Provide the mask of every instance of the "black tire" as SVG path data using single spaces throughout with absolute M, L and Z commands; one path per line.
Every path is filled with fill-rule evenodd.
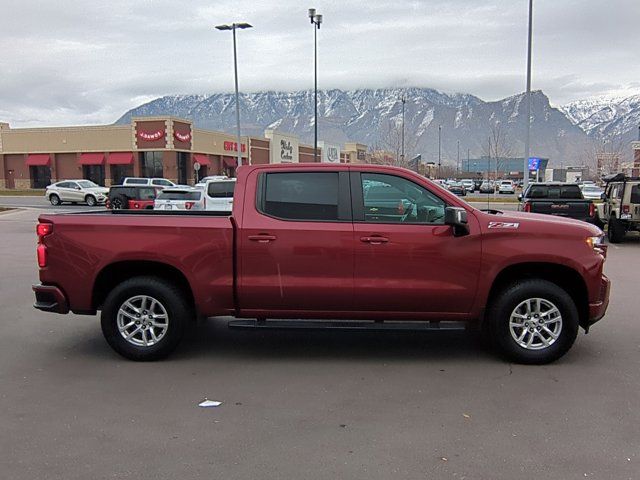
M 593 219 L 593 224 L 602 230 L 604 230 L 605 223 L 604 225 L 604 223 L 600 218 L 597 212 L 596 213 Z
M 132 278 L 121 283 L 110 292 L 104 303 L 101 315 L 101 325 L 104 337 L 110 346 L 118 353 L 128 359 L 136 361 L 151 361 L 161 359 L 167 356 L 175 350 L 182 338 L 188 325 L 193 322 L 194 318 L 193 310 L 186 298 L 185 293 L 170 282 L 160 278 L 151 276 L 141 276 Z M 162 329 L 154 330 L 160 338 L 155 344 L 147 346 L 134 344 L 133 342 L 141 342 L 143 334 L 146 342 L 147 336 L 137 327 L 146 328 L 141 323 L 144 317 L 144 310 L 140 310 L 140 315 L 129 315 L 121 318 L 128 322 L 132 320 L 139 322 L 129 328 L 124 334 L 130 333 L 135 329 L 139 330 L 129 341 L 120 333 L 118 319 L 121 308 L 134 312 L 124 305 L 128 302 L 135 304 L 136 300 L 131 300 L 140 296 L 144 296 L 155 300 L 164 310 L 167 318 L 165 332 L 161 337 Z M 148 334 L 156 327 L 148 327 Z
M 576 339 L 579 327 L 579 317 L 575 303 L 566 291 L 554 283 L 540 279 L 527 279 L 510 284 L 496 295 L 488 309 L 485 325 L 487 335 L 498 352 L 511 361 L 523 364 L 544 364 L 552 362 L 563 356 L 571 347 Z M 527 299 L 542 299 L 557 308 L 561 316 L 561 326 L 556 339 L 549 346 L 538 349 L 530 349 L 521 346 L 513 336 L 510 326 L 511 315 L 515 312 L 517 307 L 527 300 Z M 516 326 L 516 335 L 530 328 L 517 330 Z M 527 333 L 530 337 L 523 337 L 528 338 L 538 335 L 534 330 L 533 334 Z M 531 328 L 540 329 L 530 324 Z
M 61 203 L 61 201 L 58 195 L 56 194 L 51 194 L 49 198 L 51 205 L 56 206 L 60 205 Z
M 608 228 L 608 238 L 611 243 L 621 243 L 624 239 L 626 233 L 624 224 L 618 220 L 614 217 L 610 217 Z
M 92 195 L 88 195 L 85 197 L 85 201 L 87 205 L 87 206 L 92 207 L 96 205 L 97 203 L 97 202 L 96 198 Z
M 111 209 L 116 210 L 127 209 L 128 207 L 128 199 L 125 195 L 119 194 L 113 196 L 110 201 Z

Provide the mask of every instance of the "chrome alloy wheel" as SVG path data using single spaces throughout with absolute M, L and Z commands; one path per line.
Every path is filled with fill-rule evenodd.
M 529 350 L 541 350 L 549 347 L 555 343 L 561 334 L 562 328 L 562 316 L 560 311 L 553 303 L 546 299 L 540 298 L 530 298 L 518 304 L 511 314 L 509 322 L 509 328 L 512 337 L 520 347 Z
M 169 325 L 169 318 L 165 307 L 157 300 L 151 296 L 143 295 L 137 295 L 126 300 L 120 307 L 117 316 L 117 326 L 120 333 L 127 342 L 139 347 L 149 347 L 158 343 L 166 335 Z

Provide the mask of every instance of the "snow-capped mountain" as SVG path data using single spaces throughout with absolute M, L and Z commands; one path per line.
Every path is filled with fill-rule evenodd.
M 459 93 L 451 94 L 428 88 L 388 88 L 345 91 L 336 89 L 319 91 L 318 123 L 319 139 L 343 144 L 348 141 L 355 141 L 379 148 L 389 149 L 389 136 L 402 123 L 402 97 L 405 98 L 405 135 L 408 155 L 420 153 L 424 161 L 438 161 L 438 130 L 441 125 L 442 157 L 444 163 L 456 162 L 459 141 L 461 159 L 486 154 L 489 137 L 498 124 L 503 138 L 503 146 L 510 156 L 518 156 L 524 153 L 525 111 L 524 93 L 488 103 L 470 94 Z M 561 110 L 552 107 L 547 96 L 539 90 L 532 93 L 532 155 L 551 158 L 551 164 L 581 164 L 592 142 L 588 136 L 602 127 L 608 132 L 624 128 L 616 122 L 623 110 L 631 123 L 639 102 L 621 102 L 614 116 L 606 117 L 607 104 L 577 103 L 563 106 Z M 261 136 L 267 127 L 297 134 L 303 142 L 312 143 L 314 121 L 313 90 L 292 92 L 263 92 L 240 94 L 242 134 Z M 118 119 L 118 123 L 128 123 L 131 117 L 169 114 L 193 120 L 196 127 L 231 132 L 235 130 L 235 104 L 233 94 L 220 93 L 211 95 L 165 96 L 131 110 Z M 598 115 L 604 119 L 597 124 Z
M 581 100 L 558 107 L 572 122 L 583 130 L 593 139 L 607 142 L 611 141 L 623 145 L 638 139 L 638 128 L 640 124 L 640 95 L 624 97 L 596 97 L 589 99 Z

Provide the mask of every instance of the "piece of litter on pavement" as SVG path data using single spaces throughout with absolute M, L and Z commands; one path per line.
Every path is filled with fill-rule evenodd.
M 219 401 L 210 400 L 206 399 L 205 400 L 199 403 L 198 406 L 201 407 L 205 408 L 212 407 L 217 407 L 219 406 L 223 403 Z
M 441 457 L 441 460 L 446 462 L 447 461 L 449 460 L 445 457 Z
M 470 419 L 471 418 L 469 414 L 463 413 L 463 417 L 467 419 Z

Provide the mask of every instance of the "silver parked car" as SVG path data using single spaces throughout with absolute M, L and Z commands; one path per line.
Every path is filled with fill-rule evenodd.
M 46 187 L 45 196 L 50 203 L 55 206 L 59 205 L 63 202 L 80 203 L 85 203 L 89 206 L 93 206 L 105 203 L 109 189 L 98 185 L 91 181 L 82 179 L 80 180 L 65 180 L 54 183 Z

